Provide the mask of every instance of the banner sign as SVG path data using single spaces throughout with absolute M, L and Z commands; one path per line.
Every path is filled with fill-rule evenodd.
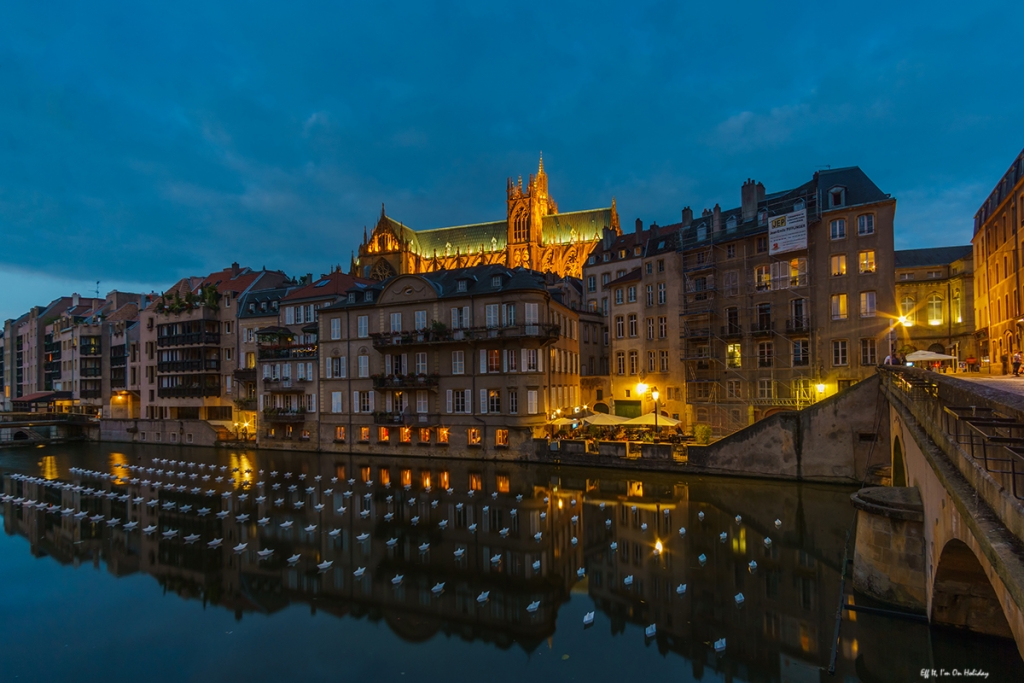
M 807 249 L 807 220 L 806 209 L 795 212 L 769 218 L 769 253 L 772 255 Z

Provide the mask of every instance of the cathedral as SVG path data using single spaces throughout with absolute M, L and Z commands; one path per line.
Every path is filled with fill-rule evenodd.
M 548 181 L 541 156 L 537 174 L 529 177 L 525 188 L 521 176 L 514 182 L 510 177 L 507 182 L 507 210 L 505 220 L 424 230 L 415 230 L 388 216 L 382 207 L 381 214 L 371 234 L 364 237 L 357 256 L 352 259 L 350 274 L 380 281 L 399 274 L 428 272 L 491 264 L 502 264 L 510 268 L 521 267 L 564 276 L 581 278 L 583 262 L 606 228 L 621 235 L 614 197 L 610 207 L 565 213 L 560 213 L 548 190 Z

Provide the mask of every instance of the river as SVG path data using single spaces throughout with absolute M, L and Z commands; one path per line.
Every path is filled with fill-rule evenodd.
M 0 642 L 5 643 L 0 680 L 153 681 L 525 681 L 718 680 L 799 683 L 828 679 L 845 545 L 854 517 L 847 487 L 489 462 L 101 444 L 73 444 L 0 452 L 5 537 L 0 538 Z M 994 681 L 1024 680 L 1024 667 L 1012 642 L 976 637 L 907 620 L 844 610 L 834 679 L 844 683 L 923 680 L 921 670 L 982 670 Z

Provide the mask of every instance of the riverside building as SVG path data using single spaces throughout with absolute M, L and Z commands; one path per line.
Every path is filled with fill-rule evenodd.
M 1021 252 L 1024 233 L 1020 228 L 1024 217 L 1024 150 L 1014 160 L 975 215 L 972 243 L 975 268 L 975 314 L 979 351 L 983 365 L 991 364 L 991 373 L 1004 374 L 1009 373 L 1011 356 L 1022 348 L 1021 329 L 1024 325 L 1020 302 L 1024 279 L 1021 272 Z
M 493 265 L 395 277 L 370 285 L 357 283 L 339 303 L 319 310 L 321 379 L 320 449 L 360 453 L 437 453 L 440 448 L 453 457 L 488 458 L 516 457 L 519 448 L 533 448 L 532 439 L 543 434 L 551 416 L 575 414 L 579 407 L 579 319 L 576 311 L 559 301 L 560 296 L 551 292 L 543 274 L 523 269 Z
M 683 386 L 686 426 L 707 425 L 714 435 L 725 435 L 779 411 L 804 407 L 870 376 L 881 361 L 898 315 L 894 300 L 893 224 L 896 200 L 880 190 L 860 168 L 852 167 L 818 172 L 811 180 L 792 190 L 768 193 L 762 184 L 749 180 L 741 188 L 740 206 L 723 211 L 718 205 L 695 218 L 689 207 L 683 210 L 680 223 L 659 228 L 667 243 L 645 258 L 637 297 L 646 296 L 647 278 L 658 279 L 657 259 L 666 259 L 665 298 L 677 296 L 679 304 L 667 318 L 678 316 L 679 355 L 670 355 L 668 378 L 678 356 L 684 374 L 667 387 Z M 612 373 L 626 378 L 614 401 L 636 399 L 624 392 L 636 383 L 644 360 L 656 347 L 638 349 L 635 365 L 626 355 L 623 368 L 614 359 Z M 670 257 L 653 254 L 669 247 L 669 233 L 674 233 L 677 262 L 670 267 Z M 675 337 L 670 333 L 664 344 L 671 350 Z M 628 300 L 628 282 L 621 282 Z

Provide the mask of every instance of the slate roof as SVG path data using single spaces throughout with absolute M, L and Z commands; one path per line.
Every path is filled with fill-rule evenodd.
M 286 287 L 273 288 L 254 290 L 247 293 L 239 300 L 238 318 L 254 318 L 272 316 L 277 316 L 278 310 L 269 305 L 273 302 L 279 302 L 287 293 L 292 288 Z M 249 308 L 250 303 L 255 304 L 255 311 L 250 313 Z M 261 310 L 261 303 L 268 303 L 266 311 Z
M 898 250 L 894 252 L 896 268 L 905 268 L 938 265 L 947 265 L 955 261 L 972 256 L 973 250 L 971 245 L 914 249 L 906 250 Z
M 309 299 L 325 298 L 342 295 L 358 282 L 368 283 L 369 281 L 349 275 L 339 271 L 334 271 L 307 285 L 290 288 L 280 300 L 288 302 Z
M 435 252 L 440 256 L 457 253 L 478 252 L 482 246 L 484 251 L 497 251 L 506 248 L 508 227 L 507 220 L 423 230 L 415 230 L 386 215 L 384 220 L 400 240 L 409 242 L 411 250 L 425 257 L 432 257 Z M 544 244 L 571 242 L 574 237 L 578 241 L 588 241 L 599 239 L 603 228 L 611 225 L 612 212 L 609 208 L 603 208 L 543 216 L 541 230 Z
M 632 281 L 639 281 L 641 278 L 641 268 L 636 268 L 628 273 L 611 281 L 607 286 L 607 287 Z

